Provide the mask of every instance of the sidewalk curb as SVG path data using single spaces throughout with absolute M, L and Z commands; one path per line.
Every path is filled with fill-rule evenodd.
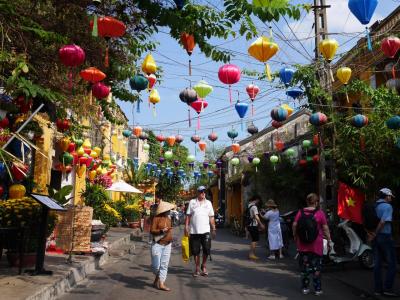
M 131 238 L 131 234 L 129 233 L 111 243 L 105 253 L 100 256 L 94 256 L 83 262 L 78 262 L 76 266 L 71 268 L 63 277 L 49 285 L 45 286 L 40 290 L 34 294 L 26 298 L 26 300 L 46 300 L 55 299 L 59 296 L 67 291 L 73 287 L 78 283 L 84 279 L 91 273 L 103 265 L 107 262 L 110 256 L 110 251 L 117 248 L 127 244 L 133 242 Z

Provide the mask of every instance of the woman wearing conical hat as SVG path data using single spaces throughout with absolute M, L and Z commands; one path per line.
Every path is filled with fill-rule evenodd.
M 278 253 L 280 258 L 283 258 L 282 252 L 283 242 L 280 223 L 280 216 L 279 212 L 278 207 L 274 200 L 270 199 L 265 204 L 268 210 L 263 216 L 264 220 L 268 221 L 268 238 L 270 253 L 269 259 L 275 259 Z

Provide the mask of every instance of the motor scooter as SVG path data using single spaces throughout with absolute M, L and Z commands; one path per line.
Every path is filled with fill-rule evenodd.
M 225 221 L 225 219 L 223 215 L 218 212 L 217 214 L 216 212 L 215 219 L 215 223 L 217 228 L 220 228 L 224 227 Z
M 344 243 L 341 245 L 339 245 L 340 243 L 331 242 L 330 247 L 330 251 L 328 251 L 328 242 L 324 238 L 324 256 L 330 261 L 334 263 L 342 263 L 354 261 L 359 261 L 362 267 L 369 269 L 373 268 L 374 264 L 373 257 L 372 248 L 364 242 L 361 238 L 351 226 L 351 222 L 349 220 L 345 220 L 340 223 L 337 226 L 342 235 Z M 339 246 L 343 246 L 341 248 L 339 252 Z

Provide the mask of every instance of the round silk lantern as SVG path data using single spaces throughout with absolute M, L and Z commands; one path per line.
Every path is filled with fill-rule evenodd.
M 215 142 L 218 138 L 217 134 L 214 132 L 213 132 L 208 135 L 208 139 L 212 142 Z
M 270 39 L 264 36 L 260 36 L 262 37 L 257 38 L 250 46 L 248 49 L 248 53 L 253 57 L 259 61 L 264 63 L 265 65 L 265 73 L 267 77 L 270 82 L 272 80 L 271 75 L 270 68 L 268 64 L 265 63 L 271 58 L 278 52 L 279 48 L 279 46 L 274 42 Z
M 191 163 L 195 161 L 195 156 L 191 154 L 189 154 L 186 159 L 187 161 L 187 162 Z
M 302 97 L 304 93 L 303 89 L 302 89 L 298 87 L 292 87 L 286 91 L 286 95 L 293 98 L 295 100 Z
M 350 68 L 346 67 L 342 67 L 337 70 L 337 76 L 339 80 L 342 84 L 347 85 L 350 79 L 352 74 L 352 70 Z
M 90 67 L 86 69 L 85 69 L 80 72 L 80 77 L 86 81 L 93 83 L 95 83 L 103 80 L 106 78 L 106 74 L 94 67 Z
M 200 136 L 196 135 L 194 135 L 191 137 L 191 141 L 195 143 L 196 144 L 197 143 L 201 140 Z
M 357 115 L 352 117 L 351 122 L 352 125 L 357 128 L 361 128 L 367 125 L 368 125 L 368 117 L 360 114 Z
M 233 141 L 238 135 L 238 132 L 233 128 L 227 132 L 228 137 Z
M 202 111 L 208 106 L 208 102 L 200 98 L 198 98 L 198 99 L 190 104 L 191 107 L 196 111 L 198 116 L 197 117 L 197 128 L 199 131 L 200 127 L 200 120 L 199 116 Z
M 288 116 L 288 112 L 284 109 L 280 107 L 278 108 L 276 108 L 272 109 L 270 114 L 272 119 L 278 122 L 281 122 L 286 120 Z
M 147 75 L 154 74 L 157 70 L 157 66 L 155 61 L 152 55 L 148 53 L 144 60 L 141 67 L 143 72 L 147 74 Z
M 170 160 L 173 156 L 173 152 L 171 151 L 166 151 L 164 154 L 165 159 Z
M 132 134 L 132 131 L 128 129 L 124 129 L 126 130 L 123 130 L 122 134 L 125 138 L 129 138 Z
M 102 99 L 107 98 L 110 93 L 111 88 L 107 86 L 103 83 L 102 82 L 98 82 L 92 85 L 92 95 L 98 99 Z
M 280 126 L 281 128 L 283 124 L 280 122 L 273 120 L 271 124 L 273 128 L 274 127 L 276 129 L 280 128 Z
M 331 62 L 333 60 L 339 45 L 337 41 L 333 39 L 326 39 L 324 40 L 323 40 L 319 43 L 318 48 L 321 53 L 323 56 L 327 61 L 327 62 Z
M 231 85 L 237 83 L 240 79 L 241 75 L 241 71 L 240 68 L 235 65 L 231 64 L 227 64 L 225 65 L 220 67 L 218 73 L 218 77 L 221 82 L 229 85 L 229 94 L 230 102 L 232 105 L 232 100 Z
M 158 91 L 155 89 L 153 89 L 150 93 L 149 98 L 149 102 L 153 104 L 153 114 L 154 118 L 156 116 L 156 112 L 155 105 L 156 104 L 160 102 L 160 97 Z
M 303 140 L 302 145 L 303 148 L 306 149 L 310 148 L 311 144 L 311 141 L 309 140 Z
M 173 147 L 175 143 L 176 139 L 175 136 L 168 136 L 166 139 L 167 144 L 171 147 Z
M 303 159 L 300 159 L 299 162 L 298 162 L 301 167 L 306 167 L 307 165 L 307 160 Z
M 293 148 L 290 148 L 286 150 L 285 153 L 288 157 L 292 157 L 294 156 L 296 152 Z
M 277 140 L 275 143 L 275 147 L 278 151 L 282 151 L 284 149 L 285 145 L 285 143 L 281 140 Z
M 231 149 L 234 154 L 235 152 L 235 154 L 240 152 L 240 144 L 236 143 L 235 143 L 231 145 Z
M 195 40 L 194 35 L 187 33 L 183 32 L 180 37 L 180 41 L 190 58 L 190 56 L 191 56 L 196 44 L 195 45 Z M 190 77 L 192 73 L 191 70 L 191 60 L 189 57 L 189 75 Z
M 148 138 L 148 134 L 146 132 L 142 132 L 139 136 L 139 139 L 143 140 L 147 140 Z
M 134 126 L 133 130 L 133 134 L 137 137 L 139 137 L 142 132 L 142 127 L 138 126 Z
M 157 78 L 155 74 L 148 74 L 150 75 L 145 75 L 146 79 L 147 77 L 148 83 L 148 87 L 147 87 L 149 92 L 151 91 L 155 84 L 157 80 Z
M 294 111 L 292 107 L 291 107 L 287 104 L 282 104 L 281 107 L 282 108 L 286 110 L 288 114 L 289 117 L 293 112 Z
M 195 102 L 198 98 L 197 92 L 194 89 L 190 88 L 185 88 L 184 90 L 180 92 L 179 96 L 180 100 L 188 105 L 188 117 L 189 127 L 191 127 L 191 120 L 190 107 L 191 103 Z
M 260 163 L 261 161 L 258 157 L 254 157 L 251 163 L 255 166 L 256 170 L 257 173 L 257 170 L 258 172 L 257 167 Z
M 359 20 L 361 24 L 366 25 L 369 23 L 373 15 L 378 3 L 378 0 L 349 0 L 348 5 L 348 6 L 350 10 L 357 19 Z
M 156 139 L 160 144 L 164 142 L 165 141 L 165 137 L 161 134 L 160 134 L 156 136 Z
M 175 141 L 177 144 L 181 144 L 182 143 L 184 139 L 183 136 L 178 134 L 178 135 L 175 136 Z
M 241 120 L 241 128 L 243 131 L 243 119 L 245 116 L 248 110 L 248 104 L 243 102 L 238 101 L 235 105 L 235 108 Z
M 394 116 L 392 117 L 386 121 L 386 125 L 389 129 L 393 129 L 394 130 L 400 129 L 400 116 Z
M 253 103 L 256 97 L 260 90 L 258 86 L 253 84 L 249 84 L 246 88 L 246 91 L 252 103 L 252 117 L 254 114 L 254 107 Z
M 320 112 L 315 112 L 317 113 L 314 113 L 310 116 L 309 121 L 312 125 L 317 126 L 321 126 L 327 123 L 327 116 L 324 114 Z
M 381 49 L 384 54 L 388 57 L 390 58 L 394 58 L 399 50 L 400 48 L 400 39 L 397 37 L 391 36 L 382 40 L 381 45 Z
M 65 66 L 70 67 L 76 67 L 80 65 L 84 62 L 85 58 L 85 53 L 82 48 L 76 45 L 72 44 L 73 45 L 67 45 L 60 48 L 59 53 L 59 57 L 61 61 Z
M 137 91 L 140 95 L 140 92 L 146 89 L 149 85 L 149 81 L 145 76 L 141 75 L 135 75 L 131 78 L 130 78 L 129 82 L 131 89 Z M 142 102 L 143 101 L 139 98 L 138 97 L 137 104 L 137 112 L 140 113 L 140 102 Z
M 295 72 L 296 71 L 292 69 L 287 67 L 284 67 L 280 69 L 279 74 L 280 79 L 283 84 L 287 87 L 289 86 L 293 78 L 293 76 Z
M 257 128 L 254 124 L 250 124 L 247 128 L 248 133 L 252 135 L 256 134 L 257 132 L 258 134 L 259 129 L 258 131 L 258 126 Z
M 240 161 L 239 158 L 235 157 L 230 160 L 230 161 L 233 166 L 235 166 L 239 165 Z
M 213 87 L 208 84 L 205 80 L 200 80 L 193 88 L 196 92 L 199 98 L 205 98 L 213 91 Z
M 144 144 L 143 145 L 143 149 L 144 151 L 148 151 L 150 149 L 150 145 L 146 143 Z
M 22 198 L 24 197 L 26 193 L 26 189 L 24 185 L 20 184 L 14 184 L 9 187 L 9 199 L 17 199 Z
M 271 155 L 270 157 L 270 161 L 272 164 L 274 168 L 275 171 L 276 169 L 276 164 L 278 163 L 279 159 L 280 158 L 276 155 Z
M 248 155 L 247 160 L 248 158 L 249 163 L 253 163 L 252 162 L 254 158 L 254 156 L 252 155 Z
M 205 141 L 199 141 L 198 145 L 200 150 L 200 151 L 205 152 L 206 148 L 207 145 Z

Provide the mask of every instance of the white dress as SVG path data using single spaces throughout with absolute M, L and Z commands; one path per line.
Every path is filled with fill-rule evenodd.
M 268 226 L 268 236 L 269 246 L 270 250 L 278 250 L 283 247 L 283 242 L 280 224 L 279 215 L 279 211 L 277 210 L 269 210 L 268 212 L 264 214 L 263 218 L 267 221 L 269 221 Z

